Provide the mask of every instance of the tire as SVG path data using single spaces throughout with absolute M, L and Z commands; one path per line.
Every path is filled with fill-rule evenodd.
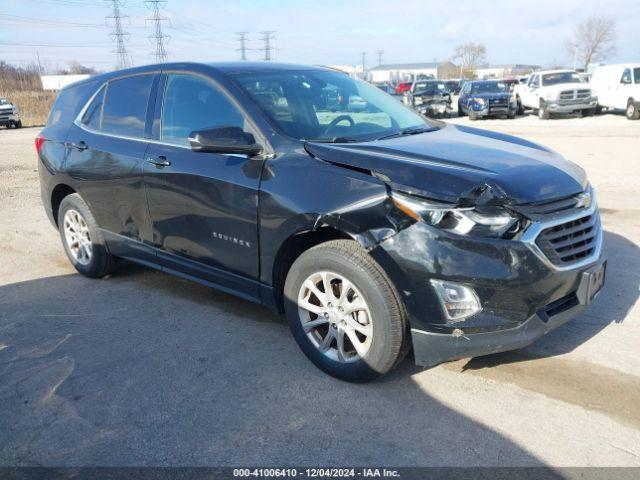
M 550 119 L 550 115 L 545 103 L 541 100 L 540 105 L 538 112 L 538 115 L 539 119 L 544 120 Z
M 470 121 L 475 121 L 479 118 L 478 117 L 470 108 L 468 115 Z
M 597 105 L 595 110 L 595 114 L 599 115 L 603 113 L 603 107 L 601 105 Z
M 84 200 L 77 194 L 71 194 L 64 198 L 60 205 L 58 213 L 58 223 L 59 231 L 64 248 L 71 263 L 78 272 L 90 278 L 101 278 L 113 271 L 115 264 L 115 260 L 109 252 L 95 220 Z M 81 238 L 80 242 L 71 243 L 73 232 L 78 232 L 74 238 Z
M 519 115 L 524 115 L 525 111 L 524 107 L 521 101 L 519 96 L 517 96 L 516 99 L 517 105 L 517 109 L 516 114 Z
M 458 103 L 458 117 L 462 117 L 466 115 L 465 114 L 459 102 Z
M 293 336 L 307 358 L 325 373 L 342 380 L 353 382 L 367 382 L 390 371 L 407 353 L 409 341 L 405 311 L 398 294 L 383 270 L 356 241 L 349 240 L 336 240 L 320 244 L 308 250 L 298 257 L 289 270 L 284 287 L 285 311 Z M 357 313 L 345 314 L 341 312 L 356 305 L 364 305 L 367 309 L 359 308 Z M 331 285 L 331 298 L 325 298 L 326 284 Z M 316 322 L 315 327 L 305 329 L 302 322 Z M 305 304 L 314 309 L 318 307 L 320 311 L 313 313 L 305 308 Z M 350 282 L 351 286 L 344 289 L 345 282 Z M 343 349 L 338 348 L 341 337 Z M 309 285 L 315 286 L 315 295 Z M 357 343 L 350 342 L 353 335 Z M 350 325 L 358 326 L 355 331 Z
M 14 124 L 14 128 L 21 128 L 23 127 L 22 122 L 20 119 L 19 121 L 18 121 Z
M 507 119 L 515 119 L 516 115 L 515 111 L 514 113 L 510 113 L 507 115 Z
M 583 117 L 587 117 L 594 116 L 596 112 L 596 108 L 592 108 L 588 109 L 582 110 L 582 115 Z
M 640 119 L 640 110 L 638 106 L 633 98 L 630 98 L 627 103 L 626 116 L 628 120 L 636 120 Z

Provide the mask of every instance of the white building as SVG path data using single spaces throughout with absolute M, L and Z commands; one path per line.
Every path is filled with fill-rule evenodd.
M 328 65 L 325 67 L 341 71 L 347 74 L 352 77 L 358 77 L 363 78 L 363 70 L 362 65 Z
M 89 78 L 90 75 L 86 74 L 79 74 L 75 75 L 42 75 L 41 79 L 43 90 L 55 91 L 59 90 L 72 83 Z
M 487 65 L 480 67 L 475 70 L 478 79 L 493 79 L 491 78 L 499 79 L 507 77 L 512 77 L 524 75 L 527 75 L 532 72 L 541 69 L 541 67 L 537 65 L 511 64 L 507 64 L 505 65 Z
M 416 63 L 396 64 L 380 65 L 369 69 L 369 80 L 373 82 L 387 82 L 396 83 L 402 81 L 408 81 L 417 76 L 422 75 L 426 77 L 441 78 L 454 78 L 459 68 L 449 62 L 428 62 L 426 63 Z

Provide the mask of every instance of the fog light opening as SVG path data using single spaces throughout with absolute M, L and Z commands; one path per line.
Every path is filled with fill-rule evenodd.
M 465 285 L 453 282 L 432 279 L 431 282 L 441 303 L 447 322 L 456 322 L 478 313 L 482 310 L 479 299 L 473 289 Z

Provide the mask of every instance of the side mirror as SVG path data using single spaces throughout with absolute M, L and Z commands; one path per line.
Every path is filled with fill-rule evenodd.
M 245 132 L 239 127 L 224 126 L 194 131 L 189 135 L 189 139 L 192 150 L 198 152 L 205 152 L 235 154 L 245 154 L 249 156 L 254 156 L 262 152 L 263 148 L 260 144 L 256 143 L 255 139 L 252 134 Z

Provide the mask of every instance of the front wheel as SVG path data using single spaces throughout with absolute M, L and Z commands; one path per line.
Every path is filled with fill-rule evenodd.
M 19 120 L 18 121 L 14 123 L 14 128 L 22 128 L 23 126 L 22 122 L 23 121 Z
M 64 198 L 60 205 L 58 213 L 58 226 L 62 242 L 69 260 L 78 272 L 88 277 L 95 278 L 103 277 L 112 271 L 115 263 L 113 258 L 108 251 L 97 224 L 86 203 L 78 194 L 71 194 Z
M 591 109 L 586 109 L 582 111 L 582 115 L 583 117 L 587 117 L 594 116 L 596 112 L 596 108 L 589 108 Z
M 627 119 L 632 120 L 636 120 L 640 119 L 640 112 L 634 99 L 629 99 L 626 111 L 626 115 Z
M 544 120 L 548 119 L 550 118 L 550 114 L 546 105 L 545 102 L 540 102 L 540 106 L 538 111 L 538 115 L 539 119 Z
M 357 242 L 350 240 L 337 240 L 321 244 L 306 251 L 294 262 L 287 276 L 284 289 L 285 310 L 293 336 L 304 353 L 318 368 L 339 379 L 355 382 L 365 382 L 390 371 L 406 354 L 408 342 L 406 330 L 406 316 L 398 295 L 384 271 Z

